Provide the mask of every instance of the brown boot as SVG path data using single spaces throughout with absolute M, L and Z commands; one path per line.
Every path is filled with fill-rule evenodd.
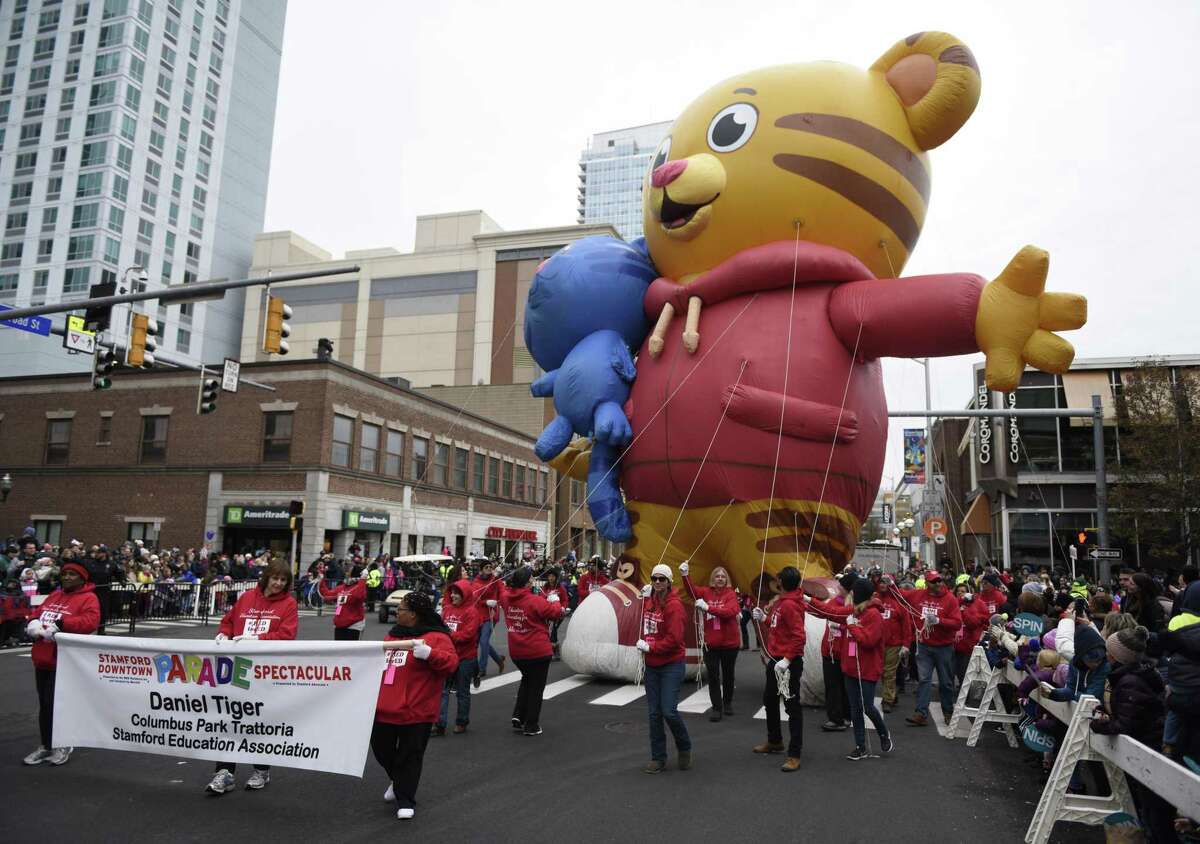
M 908 725 L 923 727 L 928 725 L 928 720 L 925 715 L 917 712 L 905 719 Z
M 780 770 L 783 772 L 793 772 L 799 769 L 801 762 L 800 757 L 787 757 L 781 766 Z
M 775 754 L 784 752 L 785 748 L 782 742 L 771 742 L 769 741 L 752 747 L 752 752 L 758 754 Z

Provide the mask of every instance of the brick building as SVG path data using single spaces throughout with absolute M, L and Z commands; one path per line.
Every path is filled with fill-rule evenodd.
M 87 377 L 74 374 L 0 379 L 0 466 L 14 476 L 14 491 L 0 508 L 0 535 L 15 534 L 32 524 L 44 541 L 116 542 L 145 537 L 171 546 L 197 547 L 203 542 L 232 551 L 263 547 L 285 550 L 290 542 L 287 510 L 290 500 L 305 502 L 299 540 L 301 560 L 310 560 L 326 547 L 340 554 L 354 541 L 393 553 L 515 554 L 542 550 L 552 538 L 552 473 L 533 456 L 531 436 L 335 361 L 296 361 L 243 364 L 240 391 L 220 394 L 215 413 L 196 415 L 199 375 L 182 371 L 117 371 L 111 390 L 93 391 Z M 253 387 L 248 380 L 272 387 L 274 391 Z

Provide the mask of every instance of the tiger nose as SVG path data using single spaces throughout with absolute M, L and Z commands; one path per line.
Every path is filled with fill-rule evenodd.
M 659 188 L 665 187 L 676 179 L 683 173 L 687 166 L 687 160 L 678 160 L 665 163 L 654 170 L 651 178 L 652 187 Z

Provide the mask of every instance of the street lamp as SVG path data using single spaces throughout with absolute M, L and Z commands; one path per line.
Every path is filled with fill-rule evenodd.
M 903 551 L 911 557 L 911 539 L 916 522 L 911 518 L 906 518 L 897 522 L 897 526 L 892 530 L 893 536 L 901 540 L 901 544 Z M 901 565 L 902 570 L 908 567 Z
M 6 502 L 7 498 L 13 487 L 13 480 L 11 474 L 6 472 L 0 479 L 0 503 Z

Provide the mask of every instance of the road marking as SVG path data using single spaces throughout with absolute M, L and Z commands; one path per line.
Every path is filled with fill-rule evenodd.
M 757 720 L 766 720 L 766 710 L 765 706 L 759 709 L 754 715 L 753 718 Z
M 0 653 L 8 654 L 13 653 L 20 653 L 27 656 L 29 655 L 31 646 L 18 646 L 17 647 L 0 650 Z
M 520 681 L 521 675 L 519 671 L 513 671 L 508 673 L 488 678 L 482 680 L 479 688 L 473 690 L 474 693 L 481 693 L 496 688 L 512 684 Z
M 882 703 L 882 698 L 879 697 L 874 698 L 874 703 L 876 710 L 880 712 L 886 723 L 886 715 L 883 714 Z M 867 717 L 865 726 L 867 730 L 875 731 L 875 727 L 872 721 Z
M 679 703 L 677 710 L 688 713 L 700 714 L 705 712 L 710 708 L 711 704 L 709 696 L 709 689 L 706 687 L 697 691 Z
M 624 685 L 608 693 L 590 701 L 591 704 L 598 705 L 621 706 L 631 703 L 643 697 L 645 693 L 644 686 L 640 685 Z
M 543 700 L 547 700 L 574 689 L 590 683 L 594 679 L 591 675 L 583 674 L 575 674 L 564 679 L 557 681 L 546 686 L 543 695 Z

